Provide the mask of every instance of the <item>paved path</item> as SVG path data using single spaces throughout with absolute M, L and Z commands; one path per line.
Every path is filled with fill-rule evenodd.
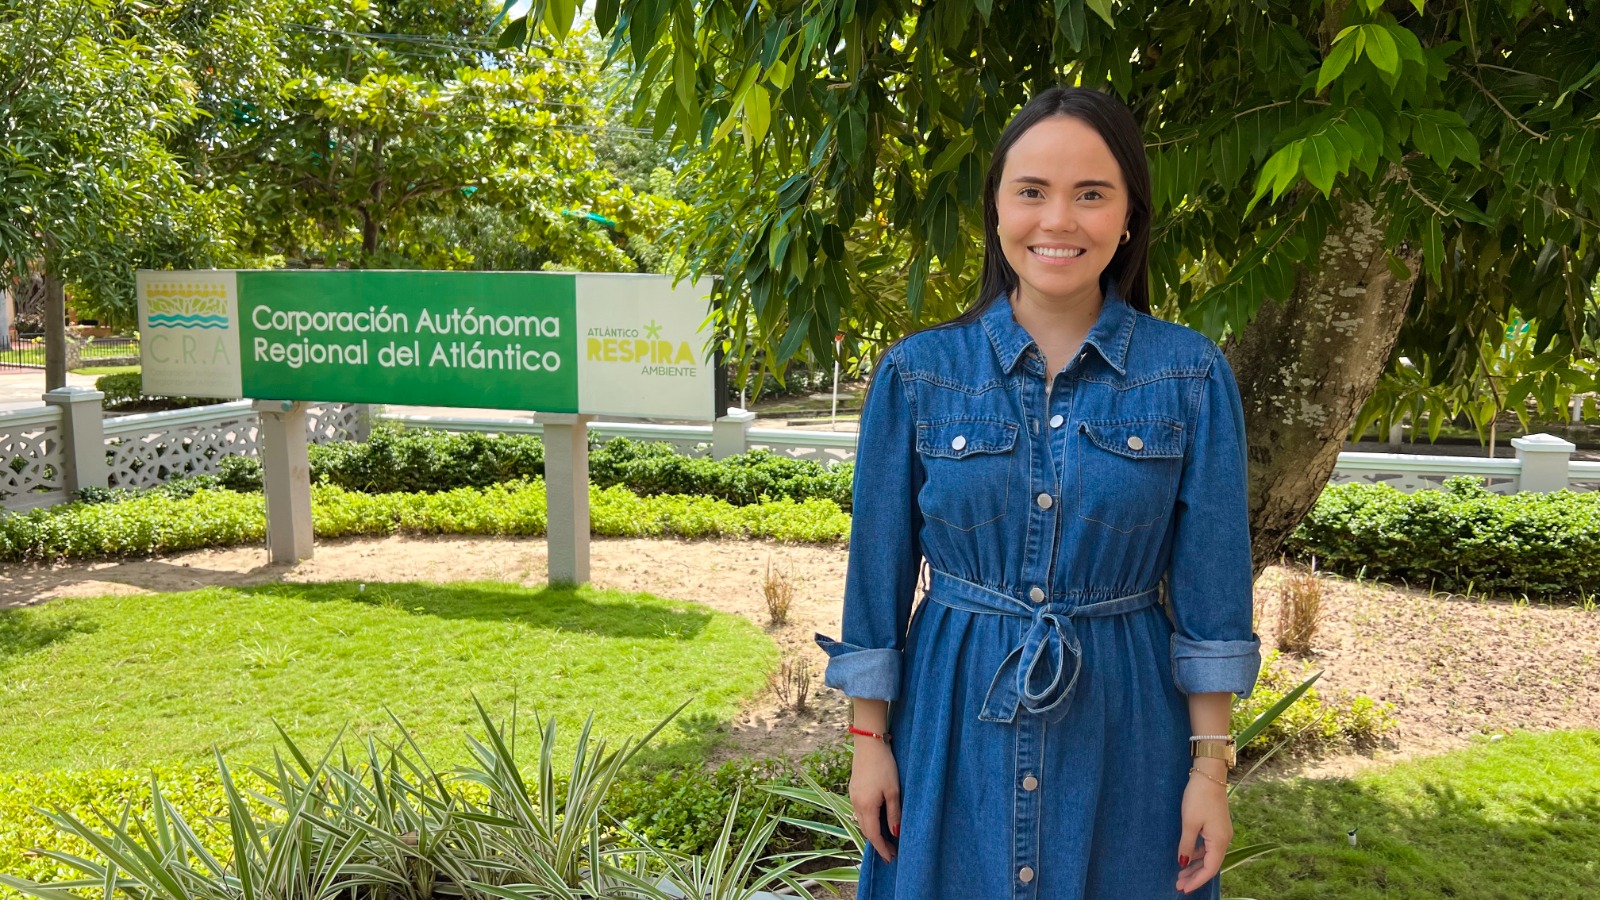
M 42 370 L 19 372 L 15 369 L 0 372 L 0 412 L 44 406 L 42 395 L 45 390 L 45 376 Z M 68 385 L 93 387 L 97 376 L 76 375 L 68 373 Z

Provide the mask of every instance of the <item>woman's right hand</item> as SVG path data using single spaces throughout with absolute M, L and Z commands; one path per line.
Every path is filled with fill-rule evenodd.
M 885 862 L 893 862 L 897 852 L 891 838 L 897 841 L 900 828 L 900 788 L 897 765 L 891 747 L 882 740 L 856 735 L 849 793 L 857 822 L 863 834 Z M 884 810 L 890 834 L 883 834 L 879 810 Z

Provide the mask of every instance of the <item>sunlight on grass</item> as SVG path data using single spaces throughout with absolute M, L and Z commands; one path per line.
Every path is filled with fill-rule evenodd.
M 772 641 L 744 619 L 688 603 L 589 588 L 530 589 L 501 583 L 379 584 L 334 583 L 63 600 L 37 608 L 0 613 L 0 770 L 77 769 L 208 762 L 214 745 L 238 762 L 266 762 L 277 743 L 275 720 L 302 746 L 322 748 L 347 724 L 352 735 L 394 736 L 386 709 L 405 723 L 437 764 L 463 758 L 462 734 L 474 723 L 473 694 L 491 708 L 509 711 L 514 697 L 524 711 L 558 716 L 571 736 L 592 709 L 600 733 L 617 738 L 643 733 L 686 699 L 694 702 L 659 740 L 654 758 L 662 762 L 691 761 L 702 755 L 743 699 L 759 690 L 778 654 Z
M 1298 900 L 1453 897 L 1462 900 L 1600 897 L 1600 731 L 1521 733 L 1496 741 L 1480 740 L 1470 749 L 1400 764 L 1352 779 L 1292 780 L 1243 787 L 1234 799 L 1234 820 L 1240 842 L 1279 841 L 1287 847 L 1241 867 L 1225 877 L 1223 895 Z M 1356 828 L 1356 846 L 1351 846 L 1346 832 Z

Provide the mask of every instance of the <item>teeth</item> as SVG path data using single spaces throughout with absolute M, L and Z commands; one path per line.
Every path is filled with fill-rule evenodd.
M 1049 258 L 1067 258 L 1079 256 L 1084 252 L 1082 249 L 1064 249 L 1035 247 L 1037 248 L 1030 248 L 1037 254 Z

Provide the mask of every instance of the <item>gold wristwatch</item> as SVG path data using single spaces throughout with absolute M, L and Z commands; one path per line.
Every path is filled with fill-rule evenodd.
M 1211 758 L 1223 760 L 1230 771 L 1236 764 L 1236 749 L 1234 741 L 1230 738 L 1225 742 L 1213 739 L 1190 740 L 1191 758 Z

